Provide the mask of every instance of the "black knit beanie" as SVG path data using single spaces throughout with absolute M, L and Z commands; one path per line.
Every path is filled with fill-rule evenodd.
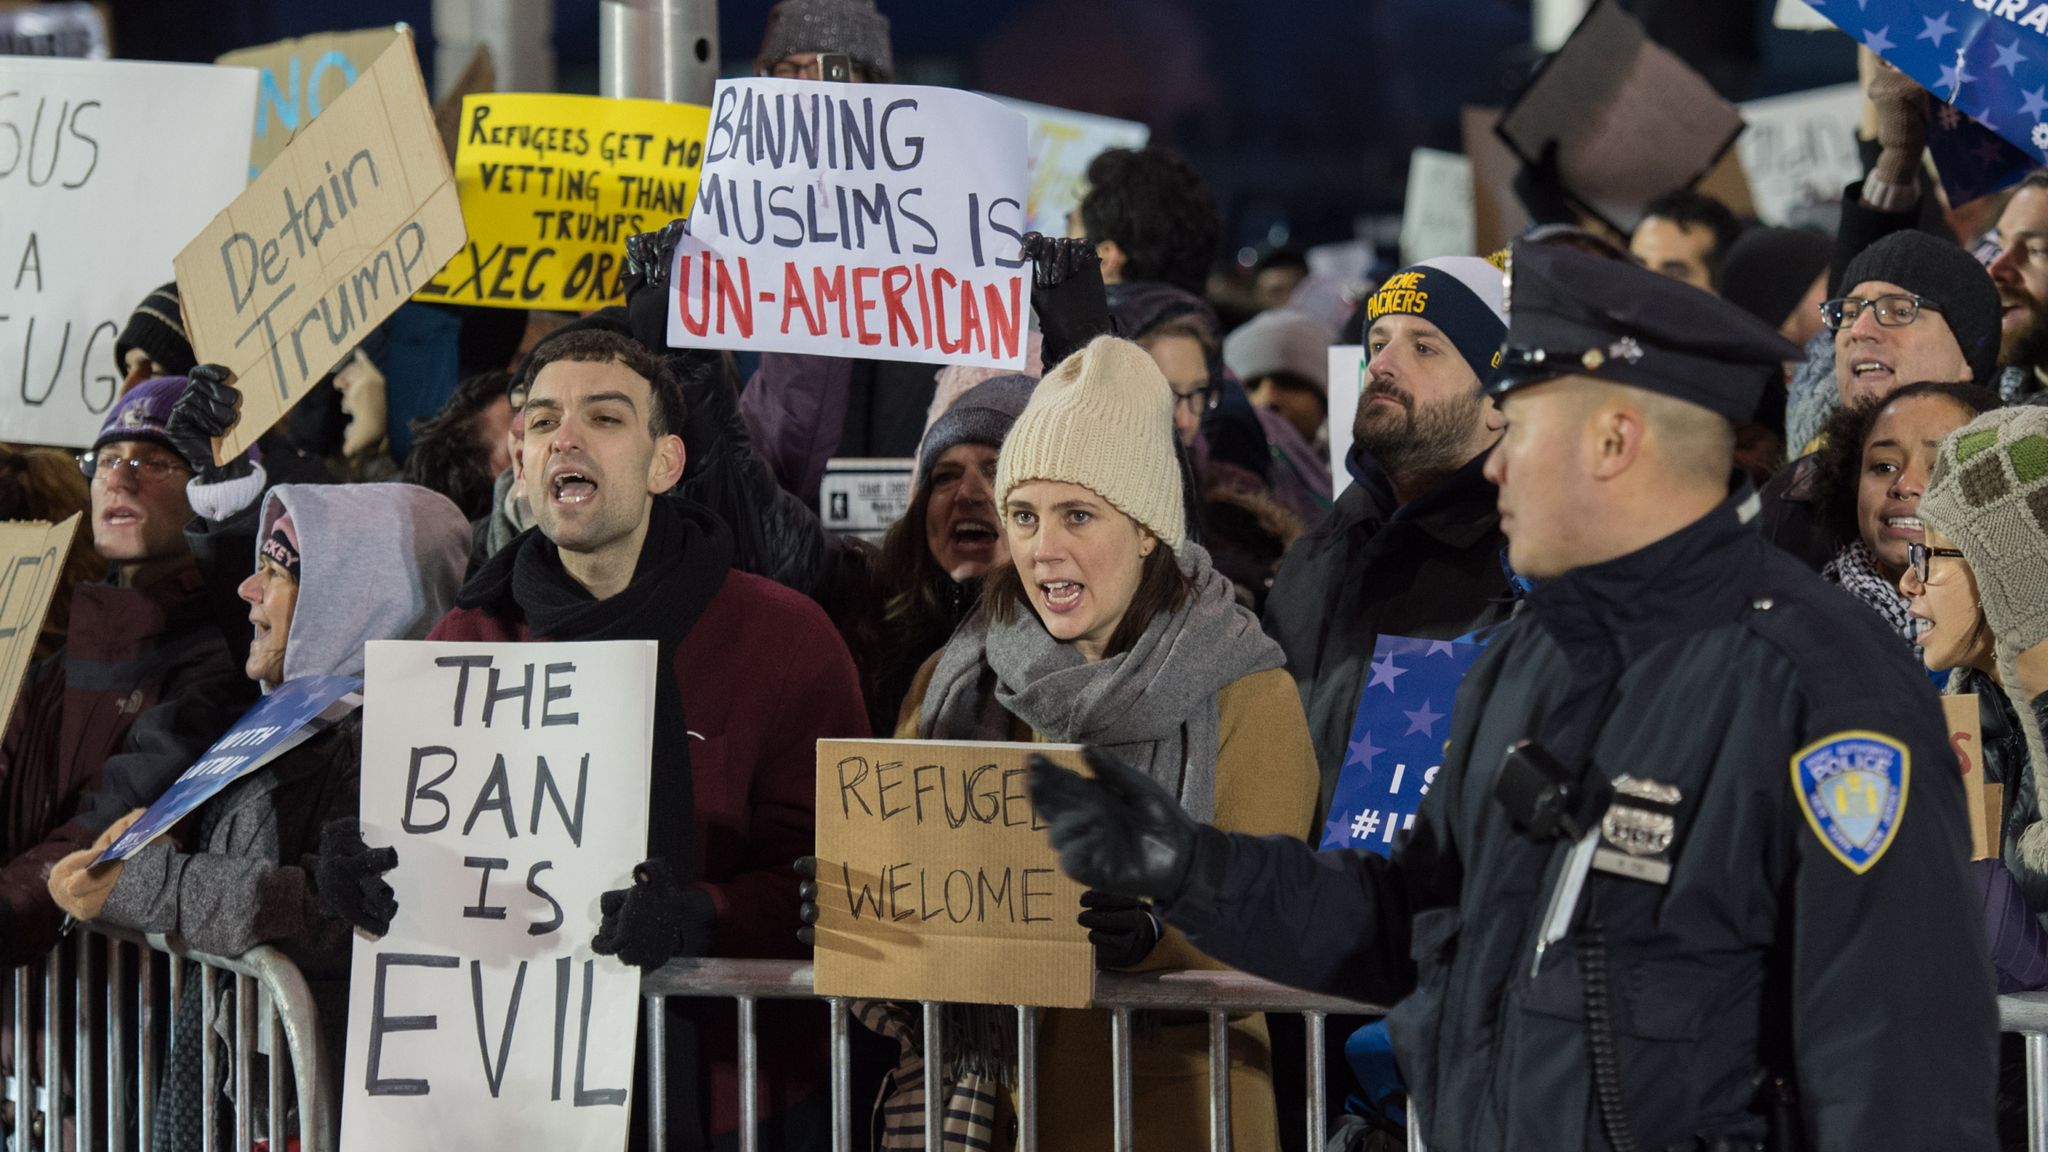
M 1720 295 L 1774 328 L 1782 326 L 1818 276 L 1828 271 L 1833 245 L 1829 237 L 1805 229 L 1757 227 L 1748 230 L 1729 248 L 1720 273 Z
M 126 376 L 128 350 L 136 348 L 143 350 L 162 370 L 157 375 L 187 375 L 196 364 L 196 357 L 185 331 L 177 283 L 170 282 L 154 290 L 135 308 L 114 346 L 117 373 Z
M 1890 234 L 1869 246 L 1848 264 L 1841 282 L 1841 292 L 1850 293 L 1861 283 L 1878 281 L 1890 283 L 1937 303 L 1972 373 L 1973 382 L 1993 387 L 2000 345 L 2002 311 L 1998 291 L 1985 268 L 1970 254 L 1957 245 L 1922 232 L 1909 230 Z

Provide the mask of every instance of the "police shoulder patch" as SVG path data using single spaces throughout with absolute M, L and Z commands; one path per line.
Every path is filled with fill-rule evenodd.
M 1904 744 L 1889 736 L 1863 729 L 1833 733 L 1795 752 L 1790 761 L 1792 781 L 1801 809 L 1819 840 L 1837 860 L 1859 876 L 1874 866 L 1894 838 L 1906 807 L 1910 776 L 1910 753 Z

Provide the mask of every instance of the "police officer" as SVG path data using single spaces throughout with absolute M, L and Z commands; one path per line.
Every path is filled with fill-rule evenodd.
M 1509 426 L 1488 464 L 1513 567 L 1537 587 L 1467 675 L 1453 711 L 1449 743 L 1413 828 L 1388 859 L 1196 826 L 1146 778 L 1094 752 L 1095 781 L 1036 760 L 1032 794 L 1068 874 L 1094 889 L 1147 898 L 1203 952 L 1247 971 L 1292 985 L 1395 1005 L 1388 1025 L 1432 1152 L 1509 1149 L 1756 1149 L 1991 1149 L 1998 1035 L 1994 991 L 1967 861 L 1964 793 L 1934 692 L 1878 620 L 1764 540 L 1751 524 L 1759 503 L 1745 484 L 1730 494 L 1733 432 L 1795 349 L 1739 309 L 1655 272 L 1566 250 L 1528 247 L 1515 253 L 1504 369 L 1494 389 Z

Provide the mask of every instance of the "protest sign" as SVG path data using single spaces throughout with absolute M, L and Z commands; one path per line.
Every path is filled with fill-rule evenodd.
M 454 169 L 470 243 L 421 293 L 421 297 L 456 304 L 548 310 L 585 310 L 624 302 L 620 281 L 626 239 L 688 215 L 703 151 L 708 108 L 660 101 L 525 93 L 472 95 L 463 101 Z
M 434 124 L 408 32 L 402 32 L 366 72 L 295 138 L 283 153 L 176 256 L 175 265 L 192 344 L 200 361 L 223 364 L 234 372 L 241 401 L 239 421 L 215 445 L 221 463 L 242 453 L 461 247 L 465 234 L 454 182 Z
M 230 51 L 216 59 L 216 64 L 256 68 L 259 82 L 247 178 L 253 181 L 284 149 L 296 132 L 312 121 L 404 34 L 399 25 L 355 31 L 323 33 Z
M 602 892 L 630 887 L 632 868 L 645 856 L 657 645 L 651 642 L 480 644 L 388 641 L 367 644 L 360 816 L 366 843 L 396 848 L 398 866 L 387 874 L 399 909 L 386 936 L 355 941 L 350 986 L 341 1139 L 342 1152 L 427 1148 L 521 1148 L 615 1152 L 626 1144 L 640 1002 L 638 969 L 591 952 Z
M 110 47 L 106 15 L 98 5 L 82 2 L 0 3 L 0 55 L 54 57 L 100 60 L 109 58 Z
M 1351 848 L 1389 856 L 1397 834 L 1409 828 L 1443 760 L 1453 702 L 1460 682 L 1483 648 L 1484 637 L 1435 640 L 1383 634 L 1378 637 L 1337 784 L 1332 795 L 1320 849 Z
M 1085 931 L 1076 923 L 1083 887 L 1063 874 L 1027 794 L 1028 756 L 1041 753 L 1084 772 L 1077 746 L 888 740 L 820 741 L 817 750 L 816 844 L 818 900 L 813 982 L 818 995 L 1083 1008 L 1092 1000 L 1094 959 Z
M 1029 229 L 1051 236 L 1069 236 L 1068 215 L 1078 208 L 1085 191 L 1085 174 L 1090 163 L 1102 152 L 1113 148 L 1142 149 L 1149 140 L 1150 127 L 1142 123 L 1085 113 L 1001 96 L 990 97 L 1024 115 L 1027 121 L 1029 190 L 1026 211 Z
M 1936 99 L 1952 105 L 2023 150 L 2038 163 L 2048 160 L 2048 0 L 1972 0 L 1880 0 L 1876 3 L 1827 4 L 1817 9 L 1850 37 L 1924 86 Z
M 1411 264 L 1441 256 L 1474 254 L 1473 163 L 1463 155 L 1420 147 L 1412 152 L 1405 194 L 1400 243 L 1403 264 Z
M 1770 226 L 1791 223 L 1795 210 L 1803 206 L 1840 200 L 1843 188 L 1861 178 L 1863 170 L 1856 139 L 1863 101 L 1859 86 L 1846 84 L 1745 102 L 1739 109 L 1747 127 L 1736 143 L 1758 218 Z
M 6 725 L 38 639 L 81 515 L 75 514 L 59 524 L 40 522 L 0 523 L 0 728 Z
M 1460 110 L 1461 139 L 1465 154 L 1472 164 L 1472 191 L 1474 215 L 1474 251 L 1490 253 L 1504 247 L 1530 225 L 1531 219 L 1512 189 L 1521 164 L 1497 133 L 1501 113 L 1498 109 L 1468 106 Z
M 361 680 L 347 676 L 308 676 L 285 682 L 253 706 L 189 768 L 131 826 L 92 862 L 96 865 L 130 857 L 232 783 L 256 771 L 338 721 L 360 705 Z
M 984 97 L 949 89 L 765 79 L 719 81 L 714 98 L 702 177 L 687 236 L 675 247 L 667 341 L 675 347 L 739 348 L 1021 370 L 1024 361 L 1031 287 L 1021 248 L 1027 191 L 1025 118 Z
M 1771 21 L 1774 27 L 1796 31 L 1815 31 L 1832 29 L 1833 25 L 1811 5 L 1802 0 L 1776 0 Z
M 1950 744 L 1965 784 L 1968 814 L 1971 831 L 1971 860 L 1998 858 L 2002 848 L 2002 785 L 1987 783 L 1983 769 L 1981 726 L 1978 697 L 1974 693 L 1941 696 L 1944 714 L 1950 734 Z
M 1742 129 L 1742 117 L 1706 80 L 1666 48 L 1650 40 L 1639 22 L 1611 0 L 1599 0 L 1562 48 L 1546 62 L 1502 118 L 1497 133 L 1525 164 L 1537 162 L 1551 143 L 1557 144 L 1557 164 L 1562 184 L 1581 204 L 1620 232 L 1632 231 L 1645 205 L 1659 195 L 1694 184 L 1713 167 Z
M 134 306 L 169 278 L 175 253 L 243 186 L 248 148 L 246 121 L 254 97 L 256 76 L 248 70 L 133 62 L 0 58 L 0 137 L 13 146 L 0 145 L 0 348 L 0 432 L 8 441 L 89 446 L 121 386 L 114 345 Z
M 850 535 L 877 542 L 908 509 L 912 496 L 914 459 L 831 458 L 828 462 L 819 497 L 819 511 L 825 528 L 835 534 Z
M 1365 384 L 1367 358 L 1362 345 L 1334 345 L 1328 351 L 1328 404 L 1327 435 L 1334 495 L 1340 495 L 1351 482 L 1347 461 L 1352 443 L 1352 430 L 1360 395 Z

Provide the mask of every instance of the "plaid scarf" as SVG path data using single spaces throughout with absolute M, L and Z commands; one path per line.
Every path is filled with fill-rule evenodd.
M 1905 641 L 1916 648 L 1917 623 L 1908 613 L 1908 605 L 1895 586 L 1877 571 L 1873 555 L 1860 540 L 1843 548 L 1822 570 L 1823 577 L 1838 585 L 1880 614 Z
M 874 1111 L 879 1129 L 871 1146 L 881 1152 L 923 1152 L 925 1129 L 923 1064 L 916 1007 L 892 1002 L 855 1000 L 851 1009 L 858 1020 L 873 1032 L 896 1040 L 900 1047 L 899 1060 L 884 1080 Z M 1007 1088 L 995 1077 L 965 1072 L 944 1080 L 945 1099 L 941 1112 L 942 1146 L 947 1152 L 981 1152 L 996 1147 L 996 1133 L 1000 1118 L 1009 1108 Z

